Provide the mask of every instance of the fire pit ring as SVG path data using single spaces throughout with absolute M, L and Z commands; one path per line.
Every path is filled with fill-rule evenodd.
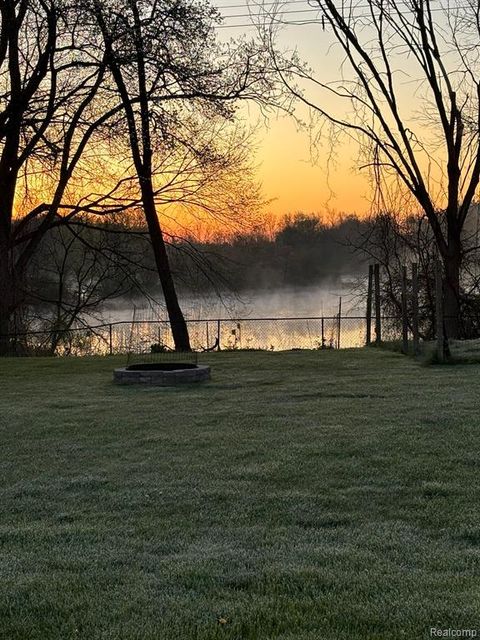
M 123 368 L 115 369 L 113 375 L 113 379 L 116 384 L 130 385 L 133 384 L 142 384 L 160 386 L 173 386 L 187 383 L 194 383 L 210 379 L 210 367 L 207 365 L 203 365 L 181 362 L 157 362 L 155 363 L 132 364 Z

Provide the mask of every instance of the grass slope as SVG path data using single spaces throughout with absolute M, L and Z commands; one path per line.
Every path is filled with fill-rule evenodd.
M 110 378 L 116 359 L 50 359 L 1 361 L 0 594 L 0 637 L 10 640 L 314 640 L 427 638 L 432 627 L 480 628 L 480 533 L 479 510 L 480 466 L 480 366 L 420 367 L 410 359 L 377 350 L 331 352 L 210 354 L 214 379 L 203 386 L 165 389 L 114 387 Z

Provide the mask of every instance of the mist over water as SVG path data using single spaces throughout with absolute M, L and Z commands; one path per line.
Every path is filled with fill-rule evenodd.
M 206 295 L 180 294 L 179 299 L 186 319 L 190 321 L 188 326 L 190 342 L 194 351 L 246 349 L 285 350 L 302 348 L 311 349 L 358 347 L 365 344 L 365 315 L 364 305 L 354 291 L 352 280 L 324 281 L 317 286 L 301 287 L 282 287 L 246 291 L 239 295 L 226 294 L 222 296 Z M 174 348 L 173 338 L 164 305 L 137 299 L 135 302 L 120 300 L 103 309 L 102 318 L 105 327 L 97 327 L 97 335 L 106 332 L 99 345 L 111 353 L 134 353 L 138 355 L 151 353 L 152 346 L 161 346 L 169 350 Z M 342 320 L 337 318 L 340 296 L 342 300 Z
M 352 283 L 334 281 L 308 287 L 286 287 L 246 291 L 236 295 L 225 293 L 220 297 L 214 294 L 208 295 L 179 294 L 180 303 L 186 318 L 190 320 L 198 320 L 222 318 L 238 319 L 243 318 L 281 318 L 335 316 L 338 312 L 340 296 L 342 299 L 342 316 L 362 315 L 361 304 L 352 292 Z M 151 304 L 146 301 L 138 300 L 134 303 L 120 299 L 116 304 L 110 304 L 103 309 L 103 316 L 106 322 L 132 321 L 135 307 L 135 316 L 137 320 L 163 320 L 168 318 L 163 303 Z

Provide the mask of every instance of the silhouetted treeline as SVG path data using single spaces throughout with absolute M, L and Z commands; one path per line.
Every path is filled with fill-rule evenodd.
M 87 217 L 70 224 L 60 224 L 45 235 L 24 281 L 23 294 L 25 302 L 21 316 L 16 317 L 16 326 L 21 329 L 36 326 L 46 326 L 62 332 L 97 317 L 100 321 L 105 303 L 119 298 L 126 301 L 145 298 L 162 299 L 149 236 L 142 222 L 133 216 L 125 216 L 122 221 L 117 217 L 93 225 Z M 247 232 L 202 242 L 170 236 L 168 250 L 175 278 L 184 294 L 250 290 L 254 289 L 310 286 L 325 280 L 332 280 L 364 272 L 363 257 L 353 248 L 360 246 L 368 224 L 353 216 L 344 217 L 332 224 L 323 223 L 319 216 L 311 214 L 288 215 L 278 222 L 274 230 Z
M 219 278 L 236 290 L 312 285 L 319 282 L 356 274 L 363 268 L 364 258 L 353 248 L 359 246 L 367 225 L 355 216 L 342 217 L 334 224 L 325 224 L 317 214 L 299 214 L 284 216 L 273 233 L 251 232 L 234 236 L 227 240 L 198 243 L 194 246 L 209 263 L 210 267 L 206 273 L 190 268 L 184 252 L 179 249 L 173 252 L 172 260 L 174 269 L 187 288 L 204 289 L 209 286 L 209 275 L 218 282 Z

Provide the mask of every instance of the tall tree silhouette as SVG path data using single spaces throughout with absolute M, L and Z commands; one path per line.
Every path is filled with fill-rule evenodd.
M 108 67 L 116 89 L 123 105 L 131 155 L 138 179 L 143 207 L 175 344 L 176 350 L 190 350 L 187 326 L 178 300 L 155 195 L 155 156 L 167 152 L 171 145 L 185 144 L 186 140 L 181 140 L 183 122 L 191 113 L 200 112 L 208 118 L 220 115 L 226 119 L 233 118 L 236 101 L 244 98 L 267 99 L 270 88 L 262 51 L 253 46 L 223 49 L 216 43 L 214 29 L 218 17 L 215 9 L 180 0 L 159 3 L 147 0 L 122 0 L 109 2 L 96 1 L 89 4 L 101 33 Z M 188 139 L 188 146 L 195 152 L 195 140 Z M 209 162 L 208 150 L 204 149 L 205 162 Z
M 463 257 L 462 230 L 478 190 L 480 175 L 480 93 L 478 50 L 480 31 L 477 1 L 469 0 L 457 7 L 454 3 L 439 4 L 430 0 L 313 0 L 312 6 L 319 7 L 318 27 L 322 40 L 338 45 L 344 58 L 337 83 L 310 71 L 295 60 L 290 65 L 280 61 L 274 49 L 275 29 L 270 29 L 268 36 L 277 71 L 294 95 L 322 118 L 346 133 L 360 148 L 360 165 L 370 170 L 380 210 L 389 210 L 389 194 L 393 191 L 403 207 L 420 208 L 431 228 L 444 266 L 445 286 L 445 312 L 448 337 L 458 337 L 460 329 L 460 276 Z

